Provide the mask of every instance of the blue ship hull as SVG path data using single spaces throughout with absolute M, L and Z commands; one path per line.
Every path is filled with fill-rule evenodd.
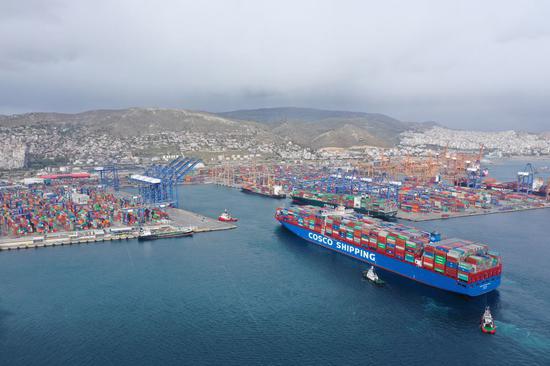
M 436 288 L 473 297 L 479 296 L 494 290 L 500 285 L 501 279 L 500 275 L 477 282 L 469 284 L 417 266 L 414 264 L 401 261 L 365 248 L 352 245 L 298 226 L 293 225 L 286 222 L 280 222 L 283 226 L 301 238 L 323 247 L 340 253 L 408 278 Z

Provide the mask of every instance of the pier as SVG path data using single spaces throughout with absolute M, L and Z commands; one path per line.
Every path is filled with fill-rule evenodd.
M 523 206 L 501 207 L 485 209 L 479 208 L 471 209 L 460 212 L 435 212 L 425 213 L 407 212 L 399 210 L 396 217 L 400 219 L 416 222 L 428 221 L 466 217 L 485 215 L 496 214 L 510 213 L 524 211 L 546 209 L 550 209 L 550 203 L 545 203 L 540 206 Z
M 0 238 L 0 251 L 6 250 L 29 249 L 79 244 L 84 244 L 135 239 L 139 237 L 139 226 L 131 227 L 115 227 L 103 230 L 90 230 L 66 232 L 50 233 L 42 235 L 38 234 L 25 236 L 16 238 L 10 237 Z M 167 209 L 170 219 L 165 224 L 148 225 L 145 227 L 150 228 L 157 226 L 168 225 L 180 227 L 192 227 L 195 233 L 202 233 L 206 232 L 233 229 L 238 227 L 232 223 L 224 222 L 193 212 L 176 208 Z
M 168 214 L 174 225 L 189 227 L 194 227 L 194 232 L 204 232 L 224 230 L 233 229 L 237 227 L 234 223 L 220 221 L 197 213 L 177 208 L 169 208 L 165 210 Z

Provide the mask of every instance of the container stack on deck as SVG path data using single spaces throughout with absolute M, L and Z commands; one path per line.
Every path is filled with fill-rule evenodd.
M 330 193 L 316 191 L 302 190 L 301 189 L 292 191 L 292 197 L 301 198 L 308 200 L 311 200 L 335 206 L 343 206 L 347 208 L 351 208 L 378 211 L 386 211 L 394 209 L 394 211 L 397 207 L 393 201 L 377 197 L 366 195 L 354 195 Z
M 285 198 L 286 194 L 283 190 L 281 185 L 267 184 L 245 184 L 241 187 L 244 192 L 251 193 L 263 196 L 275 198 Z
M 337 214 L 322 215 L 320 209 L 310 206 L 304 206 L 280 209 L 280 214 L 287 222 L 350 244 L 370 250 L 385 255 L 466 283 L 472 283 L 495 276 L 501 273 L 502 269 L 500 257 L 497 253 L 489 251 L 486 245 L 458 239 L 448 239 L 440 241 L 438 236 L 410 227 L 395 223 L 387 222 L 362 215 L 356 214 L 337 215 Z
M 428 268 L 432 267 L 435 271 L 466 282 L 475 282 L 483 278 L 485 274 L 491 275 L 496 275 L 499 267 L 500 256 L 495 252 L 489 251 L 486 245 L 459 239 L 447 239 L 445 240 L 425 245 L 422 258 L 423 266 Z

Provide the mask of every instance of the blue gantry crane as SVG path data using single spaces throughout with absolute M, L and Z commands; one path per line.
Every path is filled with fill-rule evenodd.
M 171 205 L 177 207 L 179 202 L 178 191 L 176 185 L 184 180 L 184 177 L 192 171 L 202 160 L 190 157 L 179 157 L 166 164 L 155 164 L 146 169 L 143 175 L 130 175 L 129 180 L 137 184 L 139 193 L 145 203 L 154 205 L 165 204 Z
M 118 169 L 116 165 L 112 164 L 113 165 L 108 165 L 100 167 L 96 167 L 94 170 L 99 173 L 99 183 L 105 187 L 112 187 L 116 191 L 118 191 L 120 187 L 119 175 L 118 174 Z
M 531 163 L 527 163 L 523 169 L 517 173 L 517 179 L 516 192 L 522 192 L 527 194 L 532 193 L 533 189 L 533 185 L 536 172 L 535 168 Z
M 295 187 L 301 189 L 311 189 L 330 193 L 355 195 L 362 194 L 366 194 L 370 196 L 392 201 L 398 202 L 399 190 L 402 182 L 390 181 L 388 177 L 385 173 L 374 178 L 360 176 L 357 170 L 347 171 L 339 168 L 332 174 L 327 174 L 325 177 L 312 180 L 302 181 L 297 181 Z

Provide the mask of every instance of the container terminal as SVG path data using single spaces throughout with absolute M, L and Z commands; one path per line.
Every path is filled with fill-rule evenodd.
M 117 170 L 114 166 L 96 168 L 92 174 L 88 173 L 50 174 L 24 179 L 22 183 L 6 182 L 0 185 L 0 250 L 32 248 L 137 238 L 142 230 L 155 231 L 162 227 L 172 231 L 191 230 L 196 233 L 237 228 L 234 223 L 220 221 L 179 208 L 176 185 L 192 167 L 199 162 L 195 159 L 186 159 L 180 158 L 165 166 L 156 166 L 142 174 L 133 174 L 127 177 L 127 183 L 132 184 L 138 194 L 120 190 L 120 181 Z
M 0 185 L 0 240 L 2 248 L 18 248 L 21 238 L 35 237 L 34 241 L 40 244 L 42 235 L 45 242 L 54 241 L 67 242 L 67 237 L 76 232 L 87 241 L 93 236 L 100 239 L 120 236 L 111 232 L 111 228 L 168 225 L 176 227 L 193 227 L 195 232 L 235 228 L 235 224 L 201 216 L 179 208 L 178 185 L 213 183 L 238 188 L 245 192 L 272 198 L 291 197 L 296 203 L 335 206 L 342 205 L 364 214 L 387 219 L 395 217 L 412 221 L 447 219 L 456 217 L 548 208 L 550 195 L 549 185 L 536 176 L 536 170 L 529 164 L 519 172 L 514 182 L 500 183 L 495 181 L 478 161 L 473 166 L 466 157 L 439 162 L 427 159 L 410 163 L 408 158 L 403 161 L 343 162 L 336 167 L 329 163 L 284 163 L 204 166 L 201 160 L 193 157 L 177 157 L 168 161 L 121 173 L 116 164 L 94 167 L 85 172 L 44 173 L 14 181 L 7 181 Z M 139 234 L 127 233 L 126 237 Z
M 222 165 L 208 168 L 206 181 L 245 190 L 253 183 L 256 191 L 270 198 L 274 186 L 281 187 L 296 204 L 333 205 L 341 204 L 357 211 L 384 218 L 396 217 L 404 220 L 417 221 L 444 219 L 467 216 L 512 212 L 550 207 L 550 180 L 545 183 L 542 177 L 537 177 L 535 168 L 529 163 L 517 173 L 515 181 L 501 183 L 492 178 L 488 169 L 482 167 L 478 160 L 473 165 L 469 159 L 475 159 L 474 156 L 461 155 L 441 160 L 404 158 L 399 162 L 378 161 L 369 163 L 347 162 L 345 167 L 336 167 L 320 164 L 263 164 L 255 167 L 235 165 Z

